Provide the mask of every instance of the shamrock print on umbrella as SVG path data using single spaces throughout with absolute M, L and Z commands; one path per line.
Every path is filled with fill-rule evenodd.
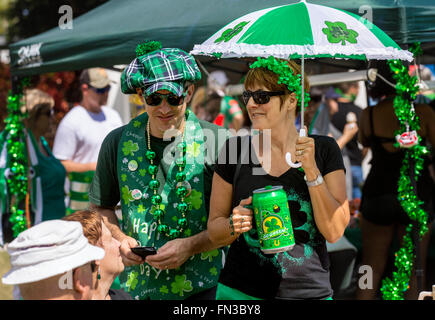
M 228 29 L 223 32 L 221 36 L 214 41 L 215 43 L 219 43 L 223 41 L 226 42 L 227 42 L 233 38 L 236 35 L 242 31 L 245 26 L 250 22 L 245 22 L 245 21 L 238 24 L 233 28 Z
M 189 280 L 187 280 L 187 276 L 185 274 L 181 275 L 176 275 L 175 277 L 175 281 L 171 283 L 171 292 L 175 294 L 179 294 L 180 296 L 184 296 L 184 292 L 189 292 L 193 290 L 192 286 L 192 282 Z
M 359 33 L 351 29 L 348 29 L 345 23 L 338 21 L 336 22 L 324 21 L 328 28 L 323 28 L 322 31 L 327 37 L 328 41 L 331 43 L 341 43 L 342 46 L 346 45 L 346 40 L 350 43 L 356 44 Z

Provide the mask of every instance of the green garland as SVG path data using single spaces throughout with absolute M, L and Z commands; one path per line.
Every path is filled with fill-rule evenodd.
M 298 106 L 302 105 L 301 104 L 302 91 L 301 80 L 301 75 L 297 74 L 295 75 L 293 71 L 285 60 L 281 60 L 275 59 L 272 55 L 267 58 L 263 58 L 259 57 L 255 63 L 251 64 L 250 68 L 265 68 L 275 73 L 279 76 L 278 84 L 285 84 L 290 92 L 295 92 L 298 102 Z M 304 107 L 307 107 L 310 99 L 309 92 L 304 92 Z
M 416 182 L 422 169 L 424 160 L 422 156 L 428 153 L 427 148 L 420 145 L 421 138 L 418 136 L 418 143 L 410 148 L 406 149 L 398 183 L 398 199 L 404 210 L 412 221 L 407 227 L 402 246 L 395 254 L 395 266 L 398 270 L 393 273 L 392 279 L 388 278 L 383 280 L 381 291 L 383 295 L 383 300 L 403 300 L 405 291 L 409 290 L 409 282 L 415 257 L 414 250 L 414 245 L 412 235 L 413 227 L 418 229 L 419 241 L 428 230 L 427 221 L 428 217 L 426 212 L 421 208 L 422 202 L 418 198 L 410 177 L 410 164 L 409 159 L 413 160 Z M 414 101 L 419 90 L 416 77 L 409 77 L 408 70 L 399 60 L 392 60 L 387 62 L 394 74 L 393 76 L 396 81 L 396 89 L 397 95 L 394 101 L 394 110 L 400 122 L 400 130 L 395 133 L 400 134 L 407 131 L 418 131 L 420 127 L 419 119 L 416 114 L 412 102 Z M 399 142 L 394 145 L 400 147 Z
M 7 158 L 6 162 L 8 167 L 7 169 L 6 181 L 8 196 L 9 209 L 11 214 L 9 219 L 12 224 L 12 230 L 15 238 L 20 233 L 26 229 L 27 223 L 25 215 L 25 211 L 22 207 L 27 195 L 28 187 L 28 160 L 26 144 L 24 119 L 28 116 L 26 111 L 23 115 L 21 111 L 23 94 L 23 87 L 28 85 L 29 81 L 26 77 L 18 86 L 18 93 L 15 94 L 9 93 L 7 110 L 8 116 L 5 120 L 5 131 L 3 136 L 6 140 Z

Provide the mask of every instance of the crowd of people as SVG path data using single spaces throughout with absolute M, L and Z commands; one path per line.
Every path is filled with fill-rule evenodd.
M 304 92 L 310 92 L 311 99 L 305 111 L 305 123 L 300 123 L 301 96 L 295 86 L 302 69 L 296 62 L 284 60 L 261 61 L 251 67 L 244 80 L 245 91 L 241 97 L 229 96 L 224 88 L 231 82 L 223 70 L 209 73 L 206 86 L 195 88 L 202 75 L 194 57 L 179 48 L 154 48 L 145 51 L 143 47 L 121 74 L 121 89 L 124 94 L 137 95 L 145 110 L 124 126 L 117 112 L 105 106 L 111 82 L 103 68 L 84 69 L 80 77 L 81 102 L 67 113 L 57 128 L 52 152 L 44 136 L 48 131 L 54 102 L 50 95 L 35 89 L 25 91 L 28 118 L 26 122 L 27 145 L 33 170 L 32 185 L 39 195 L 32 202 L 32 227 L 13 238 L 6 212 L 2 212 L 2 241 L 9 253 L 11 269 L 2 279 L 3 283 L 15 286 L 15 299 L 34 299 L 162 300 L 169 299 L 206 300 L 307 299 L 330 300 L 337 289 L 331 279 L 328 246 L 343 240 L 352 216 L 357 212 L 363 239 L 362 263 L 373 267 L 373 290 L 357 290 L 356 299 L 376 299 L 394 233 L 402 234 L 409 221 L 397 199 L 397 181 L 404 152 L 394 146 L 394 134 L 398 127 L 392 102 L 396 90 L 380 79 L 370 86 L 368 93 L 377 103 L 364 109 L 354 103 L 360 89 L 358 83 L 342 83 L 327 89 L 311 88 L 305 75 Z M 267 255 L 248 240 L 257 228 L 251 204 L 254 191 L 269 185 L 282 187 L 286 194 L 296 244 L 291 250 Z M 433 160 L 428 156 L 418 186 L 418 191 L 432 222 L 434 189 Z M 416 111 L 421 121 L 421 129 L 418 133 L 429 146 L 435 144 L 434 109 L 425 104 L 416 104 Z M 371 170 L 364 181 L 362 162 L 370 148 L 372 152 Z M 422 262 L 424 267 L 430 233 L 422 241 Z M 133 252 L 136 247 L 148 247 L 154 254 L 141 256 Z M 256 130 L 252 135 L 232 135 L 243 128 Z M 299 169 L 290 167 L 286 159 L 287 152 L 291 154 L 292 161 L 301 165 Z M 412 282 L 409 298 L 416 299 L 416 284 Z M 384 78 L 392 79 L 391 71 L 379 68 Z M 267 68 L 267 63 L 280 64 L 280 69 Z M 299 136 L 299 130 L 305 126 L 308 136 Z M 114 289 L 115 280 L 119 281 L 121 289 Z

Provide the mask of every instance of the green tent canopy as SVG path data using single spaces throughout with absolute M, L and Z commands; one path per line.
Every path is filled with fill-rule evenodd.
M 73 30 L 63 29 L 57 27 L 38 35 L 10 45 L 11 73 L 17 76 L 37 74 L 56 71 L 77 70 L 89 67 L 110 67 L 120 64 L 127 64 L 133 59 L 136 45 L 147 40 L 158 40 L 166 47 L 178 47 L 190 52 L 194 44 L 201 43 L 229 22 L 252 11 L 280 5 L 298 2 L 297 0 L 218 0 L 162 0 L 158 1 L 144 0 L 112 0 L 73 20 Z M 308 2 L 319 4 L 349 11 L 366 18 L 372 17 L 372 21 L 400 45 L 410 44 L 414 42 L 435 43 L 435 2 L 431 0 L 398 0 L 393 2 L 389 0 L 308 0 Z

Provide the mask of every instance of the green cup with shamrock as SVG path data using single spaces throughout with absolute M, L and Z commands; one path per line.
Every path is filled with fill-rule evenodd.
M 259 247 L 263 253 L 270 254 L 291 250 L 294 246 L 295 242 L 288 203 L 286 193 L 282 186 L 266 186 L 266 187 L 254 190 L 253 195 L 252 205 L 245 206 L 253 210 L 256 230 L 258 238 L 256 240 L 252 233 L 255 233 L 255 229 L 251 229 L 250 231 L 243 234 L 247 243 L 252 246 Z

